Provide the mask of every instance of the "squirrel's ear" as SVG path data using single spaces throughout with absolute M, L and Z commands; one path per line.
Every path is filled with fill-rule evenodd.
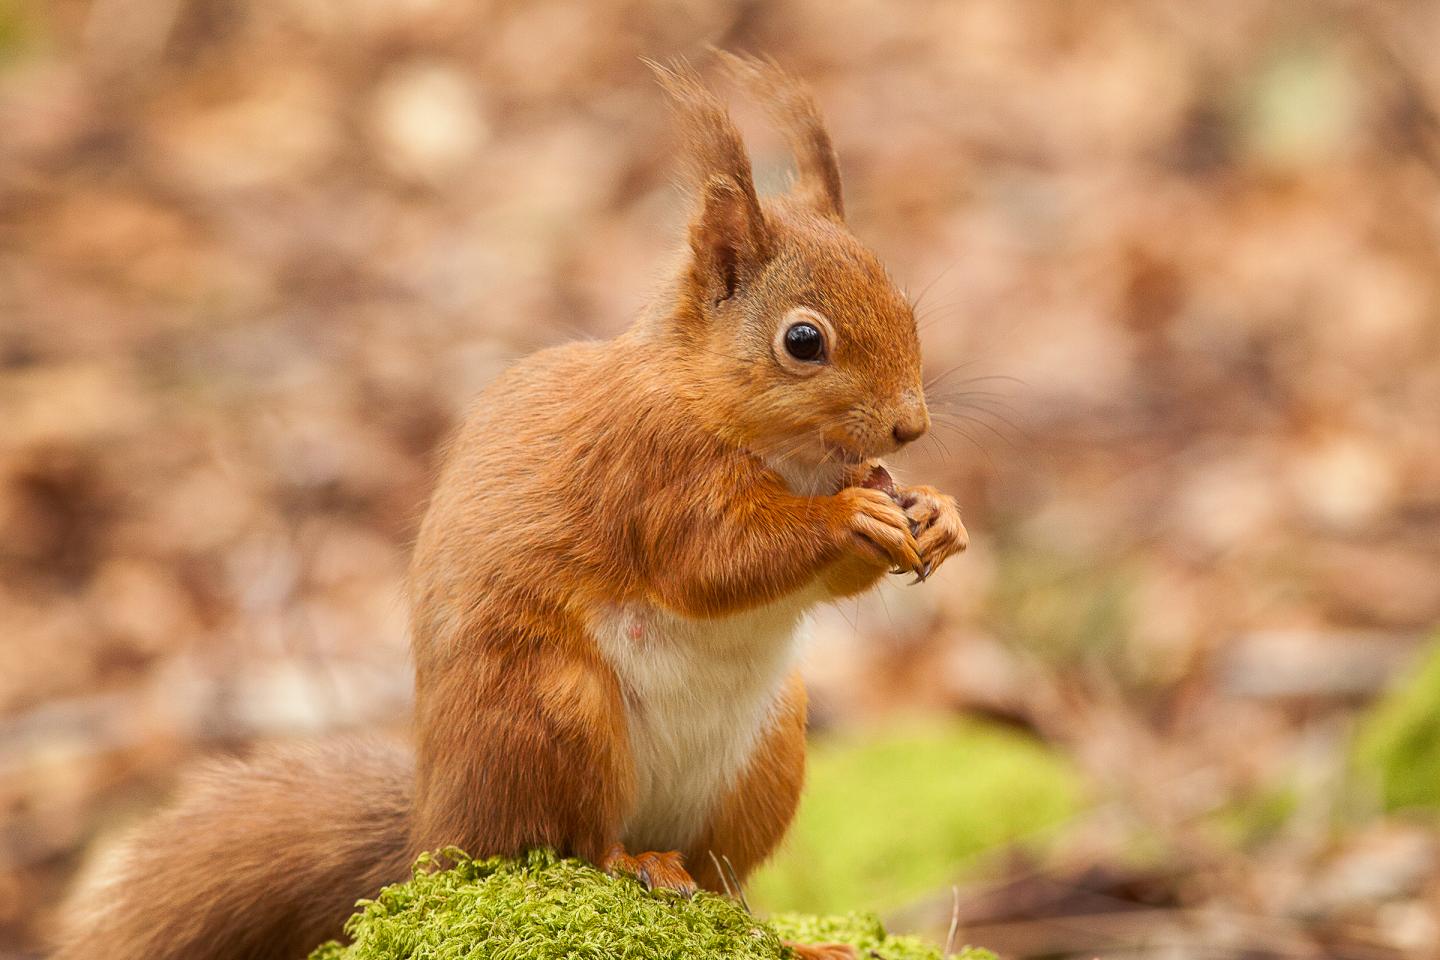
M 690 243 L 693 256 L 692 277 L 710 303 L 717 303 L 730 298 L 748 276 L 758 269 L 768 257 L 766 228 L 752 189 L 748 192 L 729 176 L 717 174 L 709 178 L 701 190 L 700 208 L 690 228 Z
M 723 103 L 702 85 L 695 73 L 682 63 L 669 67 L 646 61 L 670 97 L 683 135 L 689 179 L 699 198 L 699 209 L 690 229 L 690 241 L 694 259 L 694 276 L 713 303 L 730 297 L 749 274 L 767 260 L 772 246 L 770 233 L 755 190 L 750 162 L 740 135 Z
M 818 106 L 805 84 L 782 68 L 774 60 L 740 56 L 715 48 L 714 53 L 732 75 L 760 100 L 789 141 L 797 166 L 797 177 L 791 192 L 821 215 L 843 221 L 843 198 L 838 160 Z

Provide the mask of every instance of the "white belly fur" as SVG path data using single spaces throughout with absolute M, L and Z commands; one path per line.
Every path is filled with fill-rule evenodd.
M 805 609 L 819 598 L 806 591 L 771 605 L 718 620 L 693 620 L 643 603 L 617 607 L 594 626 L 597 644 L 615 671 L 624 693 L 636 778 L 636 804 L 623 829 L 622 841 L 631 851 L 684 849 L 697 840 L 712 810 L 736 782 L 761 736 L 772 721 L 784 679 L 795 662 L 798 628 Z

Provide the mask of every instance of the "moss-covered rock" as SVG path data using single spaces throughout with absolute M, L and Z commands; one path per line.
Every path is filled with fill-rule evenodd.
M 667 892 L 651 893 L 633 879 L 609 877 L 587 864 L 538 850 L 519 860 L 500 859 L 473 860 L 456 851 L 447 851 L 444 870 L 429 856 L 419 860 L 410 881 L 386 887 L 374 901 L 364 902 L 346 926 L 352 945 L 327 944 L 316 950 L 309 960 L 447 960 L 465 958 L 504 960 L 660 960 L 664 958 L 722 958 L 737 960 L 781 960 L 788 955 L 781 938 L 813 942 L 836 941 L 854 944 L 862 956 L 881 956 L 888 960 L 941 960 L 941 949 L 914 937 L 888 937 L 879 922 L 868 914 L 833 917 L 780 916 L 763 923 L 729 899 L 704 892 L 688 900 Z M 967 960 L 994 960 L 987 951 L 968 950 L 959 955 Z

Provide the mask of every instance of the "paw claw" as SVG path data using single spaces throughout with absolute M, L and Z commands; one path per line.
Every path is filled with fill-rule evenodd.
M 969 541 L 955 500 L 930 487 L 918 486 L 900 490 L 899 501 L 904 504 L 907 517 L 919 547 L 920 562 L 915 565 L 913 584 L 924 582 L 949 557 L 964 550 Z
M 633 876 L 649 891 L 664 890 L 678 894 L 688 899 L 696 893 L 698 887 L 683 866 L 683 856 L 677 851 L 647 852 L 631 856 L 618 845 L 613 847 L 602 865 L 602 869 L 612 875 L 623 874 Z
M 910 528 L 910 522 L 902 510 L 890 497 L 879 491 L 866 488 L 848 488 L 841 493 L 849 500 L 849 513 L 845 521 L 850 534 L 880 563 L 885 564 L 887 568 L 905 572 L 918 568 L 921 562 L 918 543 Z

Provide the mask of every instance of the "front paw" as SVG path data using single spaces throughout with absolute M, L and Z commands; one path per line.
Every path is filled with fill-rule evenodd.
M 900 487 L 895 496 L 896 502 L 903 508 L 915 537 L 921 562 L 916 569 L 916 583 L 925 580 L 950 556 L 964 551 L 968 545 L 968 533 L 963 524 L 959 508 L 955 499 L 929 486 Z
M 911 521 L 898 501 L 881 490 L 849 486 L 836 495 L 841 502 L 842 535 L 863 556 L 867 556 L 876 563 L 899 572 L 920 572 L 923 563 L 919 546 Z

